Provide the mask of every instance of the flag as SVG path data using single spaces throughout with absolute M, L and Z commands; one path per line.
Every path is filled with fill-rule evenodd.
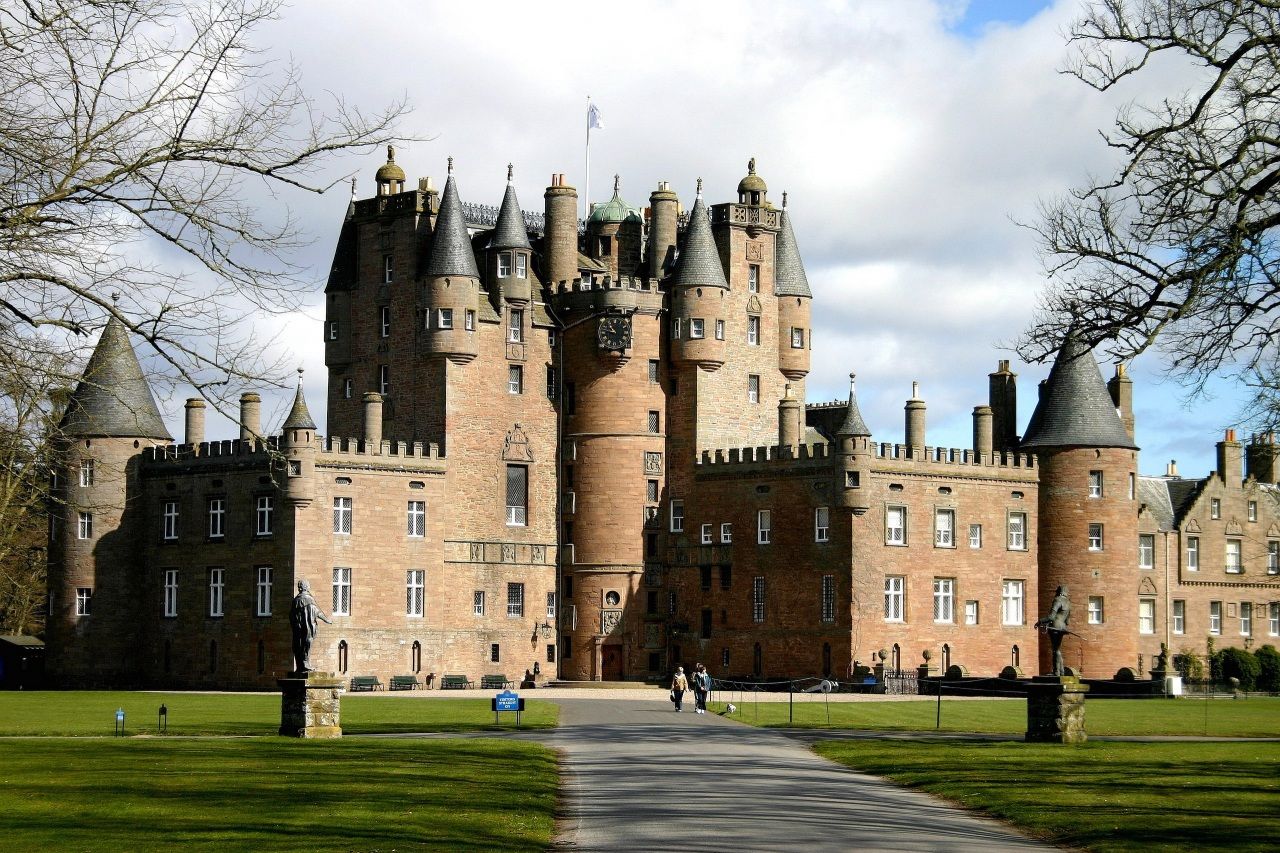
M 601 113 L 596 105 L 591 103 L 588 109 L 588 129 L 596 128 L 597 129 L 603 129 Z

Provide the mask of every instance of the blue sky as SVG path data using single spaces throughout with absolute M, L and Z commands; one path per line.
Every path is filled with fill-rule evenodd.
M 980 37 L 990 25 L 1020 25 L 1053 4 L 1047 0 L 972 0 L 972 2 L 960 4 L 963 8 L 956 20 L 947 27 L 952 31 L 968 38 Z

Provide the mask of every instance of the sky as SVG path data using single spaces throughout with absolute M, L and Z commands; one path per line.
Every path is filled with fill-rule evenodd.
M 1065 36 L 1080 0 L 849 0 L 845 2 L 464 3 L 385 0 L 372 7 L 338 0 L 306 0 L 257 33 L 266 57 L 298 65 L 304 85 L 322 107 L 329 92 L 371 110 L 403 96 L 413 105 L 396 158 L 410 180 L 431 175 L 441 187 L 450 155 L 463 201 L 500 204 L 509 161 L 522 208 L 539 211 L 551 173 L 561 172 L 583 193 L 585 118 L 588 96 L 602 112 L 604 127 L 591 133 L 591 200 L 606 201 L 617 173 L 627 202 L 642 207 L 659 181 L 667 180 L 689 208 L 699 176 L 710 204 L 733 199 L 752 156 L 775 204 L 784 192 L 814 297 L 814 336 L 808 402 L 846 397 L 849 372 L 857 372 L 860 407 L 877 441 L 902 442 L 904 404 L 917 380 L 928 407 L 928 445 L 969 446 L 972 408 L 987 402 L 987 374 L 1008 358 L 1019 375 L 1019 426 L 1024 428 L 1048 365 L 1022 365 L 1008 347 L 1029 322 L 1046 278 L 1031 230 L 1038 203 L 1112 169 L 1117 161 L 1098 135 L 1127 101 L 1182 92 L 1188 70 L 1159 66 L 1106 96 L 1061 73 L 1070 55 Z M 1158 360 L 1146 355 L 1132 366 L 1142 473 L 1161 475 L 1172 458 L 1185 476 L 1201 476 L 1214 466 L 1214 444 L 1238 412 L 1238 391 L 1222 382 L 1215 398 L 1184 406 L 1181 386 L 1161 379 Z M 260 318 L 262 334 L 275 336 L 285 358 L 306 368 L 306 393 L 323 430 L 322 288 L 349 193 L 344 183 L 323 196 L 279 196 L 314 241 L 292 259 L 315 275 L 314 295 L 300 313 Z M 382 152 L 334 159 L 327 177 L 357 176 L 360 196 L 371 196 Z M 275 390 L 264 392 L 264 426 L 279 424 L 293 395 Z M 181 393 L 161 402 L 175 436 L 181 434 Z M 231 437 L 233 425 L 214 419 L 210 437 Z

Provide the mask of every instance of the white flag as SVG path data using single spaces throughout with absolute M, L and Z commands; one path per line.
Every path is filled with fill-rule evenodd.
M 597 129 L 603 129 L 601 113 L 596 105 L 593 102 L 588 109 L 588 129 L 596 128 Z

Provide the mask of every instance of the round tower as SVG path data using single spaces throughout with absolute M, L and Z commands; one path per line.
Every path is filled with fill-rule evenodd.
M 430 256 L 424 273 L 425 285 L 424 323 L 427 351 L 432 354 L 442 355 L 459 364 L 466 364 L 478 355 L 477 323 L 480 295 L 480 279 L 453 173 L 453 160 L 450 156 L 448 163 L 448 175 L 434 229 Z
M 777 296 L 779 339 L 778 368 L 789 381 L 798 382 L 809 373 L 812 347 L 811 292 L 792 228 L 789 214 L 786 210 L 787 194 L 783 193 L 783 210 L 781 214 L 781 228 L 776 241 L 775 290 Z
M 546 188 L 544 195 L 545 227 L 544 253 L 545 275 L 553 290 L 562 290 L 566 285 L 571 288 L 578 276 L 578 259 L 577 196 L 575 188 L 566 184 L 564 174 L 552 174 L 552 184 Z
M 649 234 L 648 259 L 650 276 L 656 280 L 665 278 L 674 265 L 676 249 L 679 205 L 677 196 L 667 181 L 660 181 L 656 190 L 650 196 L 651 217 Z
M 607 264 L 613 279 L 635 276 L 640 266 L 643 234 L 643 221 L 640 212 L 626 203 L 620 196 L 620 176 L 615 175 L 613 196 L 609 201 L 593 205 L 587 220 L 587 254 Z
M 530 301 L 534 282 L 531 247 L 523 218 L 513 184 L 513 166 L 509 163 L 506 189 L 496 222 L 487 246 L 488 273 L 501 292 L 503 299 L 516 305 L 522 305 Z
M 728 285 L 711 229 L 709 214 L 702 195 L 702 181 L 699 177 L 695 203 L 690 213 L 685 242 L 672 293 L 671 355 L 676 362 L 694 363 L 708 371 L 714 371 L 725 363 Z
M 294 403 L 282 427 L 281 449 L 286 459 L 286 479 L 285 496 L 293 507 L 307 507 L 314 499 L 315 462 L 319 443 L 316 426 L 307 407 L 303 390 L 302 372 L 299 368 L 299 378 Z M 366 414 L 372 402 L 366 394 Z
M 861 516 L 870 509 L 870 474 L 871 458 L 870 433 L 860 412 L 856 399 L 855 374 L 851 373 L 849 397 L 845 417 L 836 431 L 838 451 L 835 457 L 835 493 L 838 497 L 839 506 Z
M 1062 647 L 1064 662 L 1091 677 L 1109 678 L 1121 667 L 1137 667 L 1138 641 L 1138 569 L 1134 553 L 1138 535 L 1138 505 L 1131 485 L 1136 479 L 1139 453 L 1115 409 L 1089 347 L 1070 333 L 1056 358 L 1021 446 L 1037 455 L 1039 474 L 1037 537 L 1039 575 L 1037 592 L 1041 611 L 1048 606 L 1059 586 L 1067 586 L 1073 617 Z M 1089 624 L 1086 617 L 1090 598 L 1100 598 L 1105 618 L 1100 624 Z M 1047 673 L 1051 668 L 1049 639 L 1040 635 L 1040 670 Z

